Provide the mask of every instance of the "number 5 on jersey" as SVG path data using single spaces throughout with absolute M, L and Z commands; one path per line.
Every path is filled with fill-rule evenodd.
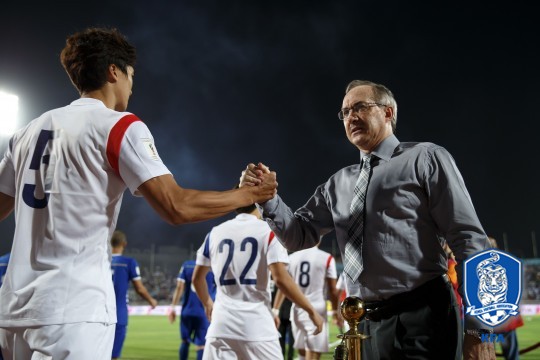
M 48 166 L 50 157 L 49 155 L 43 155 L 49 141 L 53 139 L 54 132 L 49 130 L 41 130 L 34 151 L 30 164 L 29 169 L 38 171 L 42 163 Z M 46 207 L 48 202 L 48 195 L 46 192 L 43 198 L 39 199 L 35 197 L 35 193 L 37 185 L 25 183 L 23 189 L 23 201 L 32 208 L 41 209 Z M 44 188 L 40 190 L 44 192 Z

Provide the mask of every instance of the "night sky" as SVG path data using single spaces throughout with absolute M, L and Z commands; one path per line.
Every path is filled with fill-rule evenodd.
M 526 258 L 533 255 L 531 232 L 540 234 L 538 205 L 540 201 L 537 133 L 539 128 L 539 22 L 533 5 L 505 4 L 472 5 L 468 2 L 350 1 L 244 1 L 172 1 L 52 1 L 3 3 L 0 8 L 0 89 L 20 96 L 20 127 L 47 110 L 68 104 L 79 96 L 59 63 L 59 55 L 68 34 L 92 26 L 118 27 L 138 49 L 133 92 L 128 109 L 142 119 L 153 133 L 159 153 L 182 187 L 201 189 L 224 190 L 234 187 L 246 163 L 262 161 L 278 173 L 279 193 L 292 208 L 300 207 L 321 183 L 338 170 L 359 160 L 358 150 L 349 143 L 337 116 L 348 81 L 361 78 L 385 84 L 394 92 L 399 108 L 396 136 L 402 141 L 430 141 L 445 147 L 455 157 L 484 228 L 501 243 L 505 233 L 509 251 Z M 118 226 L 127 233 L 130 247 L 177 245 L 197 248 L 210 228 L 231 216 L 197 224 L 172 227 L 160 219 L 144 201 L 126 192 Z M 9 251 L 14 224 L 13 215 L 0 224 L 0 254 Z M 1 137 L 2 153 L 8 139 Z

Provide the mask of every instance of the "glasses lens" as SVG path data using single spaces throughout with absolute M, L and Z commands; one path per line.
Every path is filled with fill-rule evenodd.
M 364 102 L 360 102 L 353 105 L 353 110 L 356 112 L 364 112 L 370 105 L 371 104 L 362 103 Z

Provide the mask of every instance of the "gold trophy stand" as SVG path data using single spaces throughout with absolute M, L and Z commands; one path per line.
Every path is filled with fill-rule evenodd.
M 334 360 L 361 360 L 361 341 L 369 337 L 358 332 L 358 325 L 365 316 L 366 314 L 363 301 L 358 297 L 353 296 L 345 298 L 340 307 L 340 312 L 342 316 L 347 322 L 349 326 L 349 330 L 344 334 L 336 336 L 342 340 L 341 344 L 337 346 L 334 352 Z

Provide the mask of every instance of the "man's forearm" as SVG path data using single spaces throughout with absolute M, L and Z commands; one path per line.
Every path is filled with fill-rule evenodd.
M 183 283 L 179 283 L 176 288 L 172 299 L 171 306 L 176 306 L 179 302 L 181 295 L 183 291 Z
M 0 221 L 4 220 L 4 219 L 13 211 L 14 207 L 15 198 L 0 192 Z
M 250 205 L 258 201 L 267 200 L 274 196 L 277 185 L 274 174 L 267 175 L 264 183 L 259 186 L 226 191 L 202 191 L 182 188 L 175 181 L 171 174 L 154 177 L 140 185 L 138 189 L 155 211 L 166 221 L 171 224 L 176 225 L 212 219 L 222 216 L 240 207 Z
M 331 303 L 333 312 L 334 311 L 339 311 L 339 292 L 336 288 L 336 280 L 334 279 L 327 279 L 328 287 L 328 293 L 329 299 Z
M 310 314 L 315 311 L 312 305 L 302 292 L 298 288 L 291 277 L 283 277 L 276 281 L 276 285 L 283 294 L 296 305 L 304 310 Z
M 138 287 L 135 289 L 138 295 L 140 296 L 150 304 L 151 304 L 154 299 L 153 298 L 149 293 L 146 288 L 142 287 Z
M 320 238 L 317 230 L 309 226 L 307 219 L 304 223 L 296 217 L 294 212 L 288 207 L 277 194 L 274 198 L 259 206 L 259 209 L 262 210 L 262 216 L 287 250 L 291 251 L 295 251 L 313 247 L 319 242 Z
M 197 296 L 203 305 L 206 307 L 209 302 L 211 298 L 208 291 L 208 287 L 206 279 L 206 274 L 210 271 L 210 267 L 197 265 L 193 273 L 192 282 Z
M 274 298 L 273 309 L 274 311 L 274 309 L 279 311 L 280 308 L 285 298 L 284 292 L 279 289 L 278 289 Z

